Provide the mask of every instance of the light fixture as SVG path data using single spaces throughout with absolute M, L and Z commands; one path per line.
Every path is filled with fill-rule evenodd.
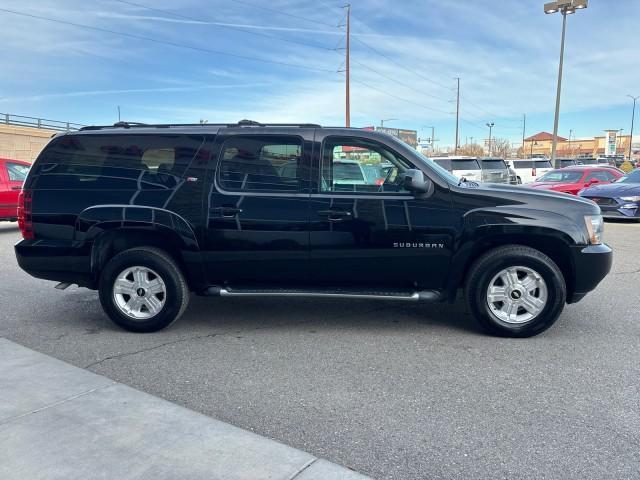
M 555 13 L 558 11 L 557 3 L 555 2 L 551 2 L 544 5 L 544 11 L 546 14 L 550 14 Z

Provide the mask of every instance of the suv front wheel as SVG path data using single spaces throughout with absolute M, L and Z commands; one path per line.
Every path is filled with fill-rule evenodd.
M 494 249 L 481 256 L 472 267 L 467 278 L 466 296 L 469 308 L 482 327 L 490 333 L 501 336 L 512 337 L 528 337 L 536 335 L 553 325 L 563 310 L 566 300 L 566 286 L 564 278 L 559 268 L 550 258 L 539 251 L 529 247 L 517 245 L 510 245 Z
M 189 300 L 189 290 L 183 275 L 173 259 L 161 249 L 146 247 L 128 249 L 116 255 L 106 264 L 100 276 L 99 289 L 100 300 L 104 310 L 115 324 L 129 331 L 136 332 L 153 332 L 165 328 L 180 317 L 186 308 Z

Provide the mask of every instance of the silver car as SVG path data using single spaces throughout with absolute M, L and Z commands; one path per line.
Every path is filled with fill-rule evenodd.
M 481 158 L 480 163 L 482 171 L 482 181 L 490 183 L 502 183 L 506 184 L 510 183 L 510 174 L 508 166 L 503 159 L 497 158 Z

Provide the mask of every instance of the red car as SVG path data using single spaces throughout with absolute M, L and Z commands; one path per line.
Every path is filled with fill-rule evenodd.
M 0 158 L 0 221 L 17 221 L 18 197 L 27 174 L 31 165 L 30 163 L 18 160 Z
M 576 195 L 581 190 L 592 185 L 602 183 L 611 183 L 622 177 L 624 173 L 616 168 L 606 167 L 608 166 L 600 167 L 595 166 L 591 167 L 571 167 L 553 170 L 538 178 L 534 183 L 527 185 L 530 188 L 550 190 L 572 194 Z

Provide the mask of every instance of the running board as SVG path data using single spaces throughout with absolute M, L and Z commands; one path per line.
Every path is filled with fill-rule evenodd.
M 387 290 L 327 289 L 276 288 L 237 288 L 213 286 L 208 288 L 204 291 L 204 295 L 209 296 L 236 297 L 305 297 L 328 298 L 364 299 L 387 300 L 394 300 L 414 302 L 436 302 L 441 300 L 443 296 L 440 291 L 430 290 L 419 291 Z

